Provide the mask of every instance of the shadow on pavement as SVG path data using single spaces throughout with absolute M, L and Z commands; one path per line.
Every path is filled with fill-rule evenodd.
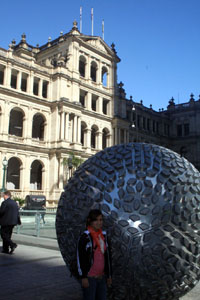
M 80 285 L 74 278 L 70 277 L 69 271 L 67 269 L 59 251 L 24 245 L 19 245 L 13 254 L 6 254 L 0 253 L 0 272 L 1 276 L 0 283 L 0 299 L 3 300 L 75 300 L 82 300 L 82 295 Z M 2 251 L 1 247 L 0 251 Z

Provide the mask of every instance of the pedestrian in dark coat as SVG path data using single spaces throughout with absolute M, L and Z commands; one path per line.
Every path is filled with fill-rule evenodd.
M 11 238 L 14 226 L 21 223 L 20 220 L 19 213 L 19 209 L 16 202 L 15 201 L 11 199 L 11 195 L 10 191 L 5 191 L 3 195 L 4 199 L 4 200 L 1 205 L 0 210 L 0 217 L 1 233 L 1 237 L 3 242 L 3 246 L 2 253 L 12 254 L 17 246 L 17 244 L 12 241 Z

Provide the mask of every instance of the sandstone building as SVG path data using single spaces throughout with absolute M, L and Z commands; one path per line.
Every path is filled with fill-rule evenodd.
M 46 195 L 49 205 L 56 205 L 70 172 L 63 161 L 67 159 L 72 151 L 78 157 L 85 159 L 99 151 L 115 144 L 135 141 L 155 143 L 173 149 L 188 158 L 200 170 L 200 162 L 199 158 L 200 148 L 199 134 L 200 128 L 199 124 L 200 102 L 194 100 L 193 95 L 188 103 L 177 105 L 171 99 L 167 110 L 156 111 L 132 100 L 127 98 L 122 83 L 117 83 L 117 65 L 120 61 L 113 43 L 110 48 L 100 37 L 85 35 L 79 32 L 75 21 L 72 30 L 64 35 L 61 31 L 59 38 L 53 40 L 49 39 L 45 45 L 35 47 L 28 44 L 25 34 L 17 45 L 14 39 L 7 50 L 0 48 L 0 163 L 6 157 L 8 164 L 6 178 L 6 187 L 12 191 L 13 196 L 23 198 L 29 194 Z M 3 181 L 3 168 L 0 168 L 0 180 Z

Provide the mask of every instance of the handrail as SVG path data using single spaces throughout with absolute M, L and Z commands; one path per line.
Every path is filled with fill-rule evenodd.
M 41 236 L 51 238 L 56 238 L 55 222 L 56 212 L 52 212 L 47 210 L 28 210 L 20 209 L 19 212 L 21 220 L 21 225 L 17 225 L 16 232 L 18 234 L 23 234 L 40 237 Z M 45 216 L 45 219 L 42 218 Z

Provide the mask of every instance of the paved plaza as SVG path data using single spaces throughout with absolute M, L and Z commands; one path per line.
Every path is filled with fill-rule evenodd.
M 13 240 L 17 242 L 18 246 L 14 253 L 10 255 L 0 253 L 0 300 L 82 300 L 82 295 L 80 286 L 76 280 L 70 276 L 69 272 L 66 267 L 62 257 L 60 253 L 56 239 L 52 239 L 18 234 L 13 234 Z M 200 300 L 200 283 L 189 293 L 179 300 Z
M 0 299 L 3 300 L 81 300 L 81 290 L 79 285 L 70 275 L 58 250 L 47 249 L 39 247 L 24 245 L 18 245 L 16 251 L 11 255 L 4 254 L 0 253 Z

